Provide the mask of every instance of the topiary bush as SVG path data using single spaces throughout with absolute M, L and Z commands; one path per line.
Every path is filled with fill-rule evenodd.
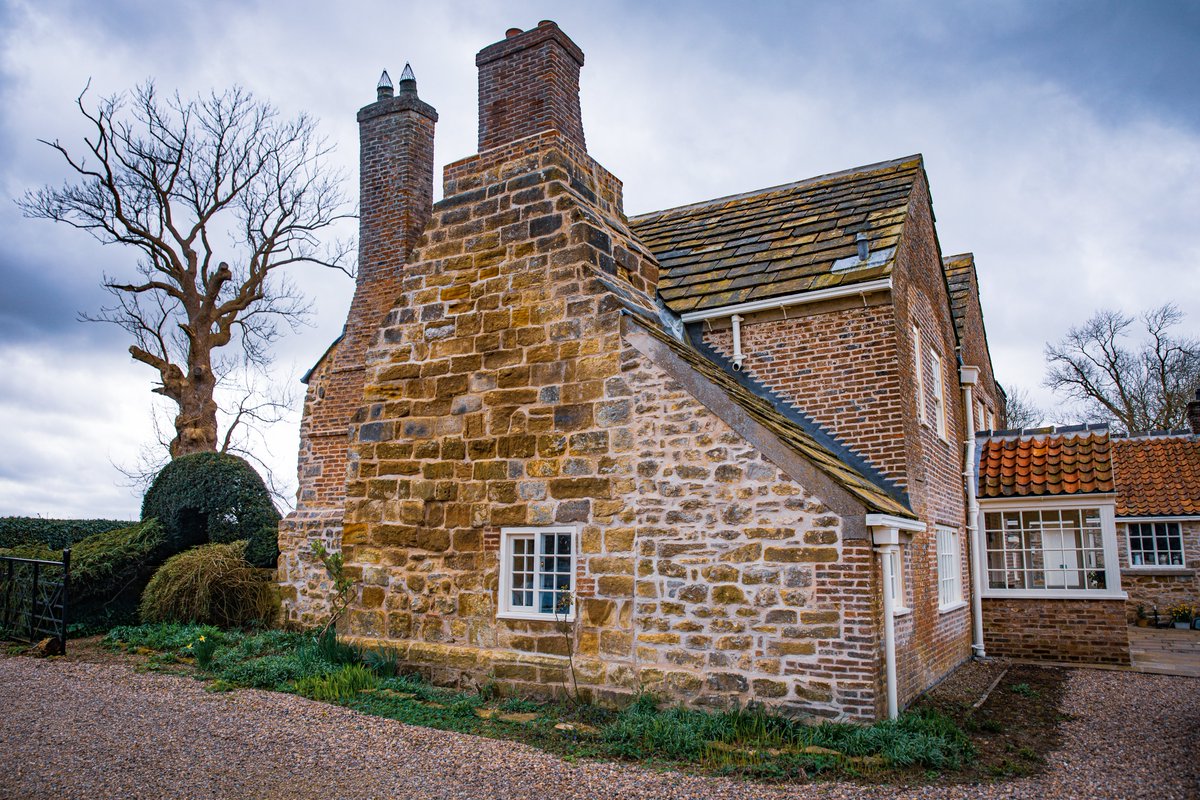
M 144 498 L 142 509 L 142 519 L 158 518 L 177 551 L 207 542 L 220 543 L 249 540 L 245 556 L 254 566 L 273 567 L 278 557 L 277 532 L 280 517 L 261 478 L 249 463 L 237 456 L 204 451 L 174 459 L 155 478 Z
M 130 527 L 94 534 L 72 545 L 71 582 L 69 601 L 69 618 L 72 634 L 106 628 L 114 624 L 132 621 L 143 588 L 156 568 L 171 554 L 169 541 L 161 525 L 153 519 Z M 39 545 L 26 545 L 0 552 L 21 557 L 60 560 L 62 552 Z M 61 577 L 47 572 L 47 577 Z
M 279 612 L 279 599 L 269 570 L 257 568 L 246 559 L 248 544 L 245 540 L 226 544 L 207 544 L 187 550 L 168 559 L 151 578 L 142 595 L 139 612 L 144 623 L 169 622 L 208 624 L 220 627 L 240 627 L 254 623 L 274 624 Z
M 9 548 L 27 545 L 43 545 L 52 549 L 62 549 L 89 536 L 135 525 L 136 521 L 127 521 L 96 519 L 87 520 L 65 519 L 48 519 L 37 517 L 0 517 L 0 548 Z

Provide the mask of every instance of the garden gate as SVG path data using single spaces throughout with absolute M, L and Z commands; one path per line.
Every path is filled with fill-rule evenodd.
M 70 571 L 70 549 L 65 549 L 61 561 L 56 561 L 6 556 L 0 557 L 0 636 L 34 643 L 46 637 L 58 640 L 60 652 L 65 652 Z

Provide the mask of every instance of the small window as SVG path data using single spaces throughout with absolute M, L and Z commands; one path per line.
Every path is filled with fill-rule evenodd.
M 987 420 L 988 430 L 996 430 L 996 420 L 994 412 L 990 409 L 988 409 L 987 414 Z
M 881 556 L 888 560 L 890 565 L 891 581 L 887 588 L 891 596 L 894 613 L 904 613 L 909 610 L 905 603 L 905 587 L 903 571 L 903 561 L 902 552 L 899 548 L 886 551 Z
M 924 371 L 920 327 L 914 323 L 912 327 L 912 336 L 914 356 L 914 368 L 916 379 L 916 397 L 919 415 L 919 419 L 923 422 L 929 422 L 926 408 L 927 402 L 925 390 Z
M 942 364 L 941 357 L 931 351 L 930 356 L 933 373 L 932 389 L 934 406 L 934 425 L 939 436 L 944 440 L 948 440 L 948 436 Z
M 986 407 L 982 401 L 976 401 L 975 425 L 977 431 L 991 430 L 988 426 Z
M 575 565 L 575 530 L 570 527 L 553 528 L 519 528 L 501 529 L 501 576 L 499 617 L 571 620 L 574 615 L 573 584 Z
M 1168 566 L 1181 567 L 1185 566 L 1180 523 L 1174 522 L 1148 522 L 1146 523 L 1130 523 L 1127 528 L 1129 551 L 1129 562 L 1131 567 Z
M 961 560 L 959 531 L 949 528 L 940 527 L 936 529 L 939 597 L 939 607 L 945 608 L 959 603 L 962 599 L 962 591 L 960 566 Z

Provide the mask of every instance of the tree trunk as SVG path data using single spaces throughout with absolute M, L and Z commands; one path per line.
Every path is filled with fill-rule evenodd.
M 176 458 L 198 452 L 213 452 L 218 449 L 217 404 L 214 398 L 215 376 L 206 363 L 193 363 L 178 398 L 179 410 L 175 419 L 176 435 L 170 446 L 171 457 Z

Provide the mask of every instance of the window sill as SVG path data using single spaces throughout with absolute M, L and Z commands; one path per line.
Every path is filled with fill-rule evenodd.
M 893 617 L 897 617 L 909 615 L 911 613 L 912 609 L 908 607 L 893 607 Z
M 1127 600 L 1127 594 L 1122 591 L 1090 590 L 1021 590 L 987 589 L 980 594 L 983 599 L 1007 599 L 1080 600 Z
M 1196 570 L 1188 567 L 1170 566 L 1133 566 L 1127 567 L 1121 569 L 1122 575 L 1139 576 L 1177 576 L 1188 577 L 1196 575 Z
M 574 612 L 568 615 L 558 615 L 533 612 L 509 611 L 501 611 L 496 614 L 497 619 L 502 619 L 553 623 L 558 622 L 573 623 L 575 620 Z
M 960 600 L 945 606 L 939 606 L 939 613 L 949 613 L 966 607 L 969 604 L 964 600 Z

